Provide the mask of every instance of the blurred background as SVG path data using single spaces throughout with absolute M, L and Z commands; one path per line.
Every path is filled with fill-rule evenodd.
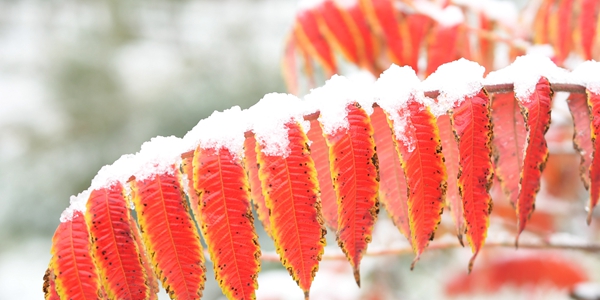
M 43 299 L 42 278 L 50 258 L 51 239 L 62 211 L 69 205 L 69 197 L 88 188 L 91 180 L 103 165 L 110 164 L 123 154 L 137 152 L 142 143 L 157 135 L 182 136 L 199 121 L 212 113 L 236 105 L 246 108 L 254 104 L 266 93 L 286 91 L 281 74 L 280 62 L 286 37 L 293 23 L 297 5 L 297 0 L 150 0 L 146 1 L 90 0 L 0 0 L 0 299 Z M 465 278 L 470 249 L 446 249 L 426 252 L 413 272 L 409 271 L 412 254 L 365 258 L 362 266 L 363 288 L 358 290 L 346 261 L 332 260 L 322 262 L 311 293 L 313 299 L 438 299 L 453 296 L 466 298 L 489 297 L 500 299 L 567 299 L 574 283 L 599 281 L 600 261 L 597 252 L 545 250 L 484 249 L 473 276 Z M 583 207 L 586 193 L 577 175 L 578 157 L 570 146 L 572 125 L 567 107 L 558 107 L 549 136 L 554 144 L 535 218 L 531 223 L 532 237 L 574 243 L 598 242 L 599 227 L 585 227 L 585 212 L 572 207 Z M 301 291 L 278 262 L 264 262 L 259 277 L 258 299 L 302 299 Z M 382 210 L 371 249 L 408 248 L 408 244 Z M 512 277 L 533 271 L 562 274 L 548 289 L 540 289 L 540 282 L 524 279 L 507 285 L 487 286 L 476 278 Z M 500 199 L 495 207 L 496 223 L 493 218 L 489 238 L 498 241 L 512 240 L 513 236 L 503 225 L 514 216 L 505 199 Z M 437 241 L 457 244 L 450 216 L 444 213 L 442 225 L 436 236 Z M 212 266 L 207 266 L 208 273 L 204 299 L 224 299 L 212 274 Z M 262 252 L 273 252 L 273 245 L 257 222 Z M 328 236 L 329 254 L 340 254 L 332 233 Z M 524 282 L 538 287 L 523 289 Z M 562 230 L 577 234 L 559 235 Z M 160 299 L 169 299 L 163 292 Z

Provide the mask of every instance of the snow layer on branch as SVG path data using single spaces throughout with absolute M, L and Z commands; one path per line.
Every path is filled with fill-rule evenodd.
M 440 26 L 445 27 L 451 27 L 463 23 L 465 20 L 464 14 L 459 7 L 452 5 L 443 8 L 437 4 L 431 2 L 425 1 L 415 1 L 413 4 L 417 11 L 434 19 Z
M 595 94 L 600 94 L 600 62 L 592 61 L 585 61 L 576 68 L 571 74 L 571 78 L 579 84 L 584 86 L 591 92 Z
M 531 54 L 524 56 L 520 56 L 510 65 L 500 70 L 489 73 L 484 82 L 487 85 L 496 85 L 514 83 L 514 88 L 515 96 L 522 101 L 528 98 L 533 92 L 537 83 L 542 76 L 546 77 L 551 83 L 572 83 L 573 81 L 570 77 L 568 71 L 558 67 L 547 57 L 539 55 Z
M 158 174 L 173 174 L 176 168 L 173 165 L 177 166 L 181 160 L 181 155 L 185 149 L 185 145 L 182 139 L 172 136 L 167 137 L 157 136 L 142 145 L 140 151 L 134 155 L 131 154 L 123 155 L 111 165 L 104 166 L 93 179 L 91 187 L 94 190 L 109 187 L 119 182 L 125 186 L 131 176 L 135 176 L 136 180 L 145 180 L 153 177 Z
M 184 152 L 195 150 L 199 146 L 204 149 L 213 149 L 218 150 L 221 148 L 227 148 L 232 154 L 238 158 L 242 158 L 244 154 L 243 148 L 245 137 L 245 132 L 250 130 L 250 126 L 247 115 L 247 111 L 243 110 L 238 106 L 236 106 L 222 112 L 215 111 L 207 118 L 202 120 L 191 130 L 184 136 Z
M 64 210 L 61 214 L 60 218 L 60 222 L 67 222 L 72 220 L 74 214 L 76 210 L 84 214 L 86 210 L 86 204 L 88 199 L 90 195 L 90 190 L 86 190 L 75 196 L 70 196 L 70 206 Z
M 350 127 L 347 118 L 347 108 L 349 104 L 358 102 L 368 115 L 372 114 L 373 110 L 372 106 L 373 102 L 372 86 L 371 82 L 360 79 L 360 77 L 356 80 L 350 80 L 343 76 L 335 75 L 328 80 L 324 86 L 311 90 L 311 94 L 304 96 L 308 106 L 315 110 L 320 111 L 319 122 L 322 124 L 324 133 L 329 135 L 333 134 L 339 130 L 346 130 Z
M 458 60 L 448 63 L 442 65 L 421 84 L 421 89 L 425 91 L 430 91 L 439 90 L 439 95 L 436 104 L 431 105 L 430 109 L 436 117 L 447 113 L 448 110 L 461 103 L 465 98 L 474 96 L 483 88 L 483 75 L 486 69 L 475 62 L 462 58 Z
M 250 128 L 254 133 L 256 139 L 260 145 L 264 147 L 262 151 L 265 155 L 286 157 L 290 154 L 288 134 L 285 125 L 290 122 L 299 122 L 306 133 L 309 129 L 310 123 L 303 118 L 306 114 L 315 113 L 305 103 L 295 96 L 289 94 L 271 93 L 266 95 L 256 104 L 247 110 L 248 119 L 250 123 Z
M 397 139 L 402 141 L 404 145 L 408 148 L 409 152 L 413 151 L 415 141 L 405 135 L 405 130 L 408 125 L 407 120 L 410 113 L 406 108 L 410 99 L 424 99 L 423 93 L 416 89 L 421 82 L 413 69 L 407 66 L 401 67 L 393 64 L 390 68 L 382 73 L 380 77 L 374 85 L 374 91 L 375 101 L 388 115 L 393 122 L 393 127 L 394 133 Z

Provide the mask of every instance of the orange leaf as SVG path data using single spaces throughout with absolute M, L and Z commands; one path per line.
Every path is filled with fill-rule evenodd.
M 157 294 L 159 291 L 158 280 L 155 275 L 154 270 L 151 263 L 151 258 L 149 257 L 143 244 L 143 241 L 140 230 L 133 218 L 130 218 L 130 224 L 134 238 L 136 245 L 140 252 L 140 258 L 146 274 L 148 278 L 147 281 L 150 288 L 149 300 L 155 300 L 159 298 Z
M 78 211 L 74 211 L 72 219 L 60 223 L 53 237 L 51 251 L 52 257 L 50 268 L 55 276 L 55 283 L 56 293 L 63 299 L 104 299 L 104 294 L 101 287 L 98 273 L 90 252 L 90 238 L 83 214 Z M 52 297 L 46 299 L 53 299 L 51 288 L 46 295 Z M 52 288 L 52 282 L 48 281 L 48 287 Z M 49 275 L 48 279 L 51 280 L 54 275 Z
M 287 157 L 266 155 L 262 151 L 266 145 L 257 144 L 258 161 L 260 165 L 259 174 L 267 206 L 270 211 L 271 232 L 275 241 L 276 249 L 284 266 L 307 296 L 318 267 L 325 243 L 326 230 L 323 224 L 320 208 L 316 170 L 307 145 L 308 140 L 298 123 L 291 121 L 285 125 L 288 133 L 290 153 Z
M 338 227 L 338 211 L 337 198 L 333 186 L 330 168 L 329 154 L 329 150 L 320 125 L 317 120 L 313 120 L 310 125 L 310 129 L 307 135 L 308 139 L 312 142 L 310 146 L 311 157 L 314 161 L 321 195 L 321 205 L 323 217 L 327 226 L 335 232 Z
M 371 116 L 371 124 L 374 130 L 374 140 L 377 147 L 377 154 L 379 162 L 380 184 L 380 201 L 386 209 L 391 219 L 405 237 L 411 242 L 410 224 L 408 217 L 408 209 L 407 205 L 408 195 L 406 179 L 400 160 L 398 152 L 396 150 L 388 121 L 384 111 L 377 106 Z
M 502 187 L 503 192 L 512 205 L 515 207 L 519 196 L 520 182 L 519 174 L 521 174 L 523 163 L 527 131 L 518 103 L 513 92 L 508 93 L 492 94 L 492 118 L 494 122 L 494 136 L 493 143 L 497 159 L 495 166 L 495 170 Z
M 490 39 L 481 36 L 478 37 L 479 47 L 479 52 L 480 58 L 478 59 L 485 68 L 487 72 L 488 72 L 494 69 L 494 62 L 495 56 L 496 42 Z M 490 20 L 483 12 L 479 12 L 479 25 L 481 30 L 492 32 L 494 31 L 495 21 Z
M 544 136 L 549 127 L 553 93 L 547 79 L 542 76 L 536 85 L 535 89 L 531 95 L 524 99 L 518 99 L 524 117 L 527 130 L 527 144 L 524 157 L 523 168 L 520 174 L 521 186 L 519 197 L 517 201 L 518 229 L 516 243 L 518 243 L 518 239 L 535 207 L 535 198 L 540 187 L 541 174 L 548 157 L 548 147 Z
M 294 31 L 299 46 L 307 52 L 309 56 L 316 59 L 323 67 L 326 73 L 330 76 L 338 72 L 333 52 L 324 36 L 320 31 L 315 12 L 308 10 L 303 10 L 296 15 L 296 25 Z
M 56 290 L 56 284 L 55 280 L 56 278 L 54 272 L 51 268 L 51 266 L 49 266 L 43 278 L 44 282 L 43 286 L 44 298 L 46 300 L 60 300 L 59 296 Z
M 403 60 L 405 64 L 409 66 L 418 73 L 418 62 L 420 55 L 420 50 L 422 46 L 424 38 L 431 27 L 431 18 L 421 14 L 412 13 L 410 14 L 405 14 L 403 22 L 401 24 L 403 30 L 402 35 L 409 37 L 408 42 L 410 43 L 403 52 L 404 53 Z
M 533 39 L 535 44 L 547 44 L 550 42 L 549 37 L 550 35 L 548 26 L 550 22 L 550 18 L 551 12 L 553 6 L 554 0 L 544 0 L 540 5 L 535 18 L 533 26 Z
M 181 163 L 182 177 L 185 177 L 185 181 L 181 181 L 184 182 L 188 185 L 184 187 L 186 191 L 186 195 L 188 196 L 188 200 L 193 214 L 199 227 L 202 227 L 199 219 L 198 198 L 194 187 L 193 172 L 192 159 L 193 161 L 193 152 L 190 152 L 183 154 Z
M 361 8 L 367 17 L 367 19 L 371 25 L 375 30 L 376 34 L 384 38 L 387 45 L 389 58 L 394 63 L 398 65 L 403 65 L 403 55 L 404 48 L 403 39 L 401 35 L 400 25 L 396 15 L 396 10 L 394 6 L 394 2 L 390 0 L 359 0 L 360 2 Z
M 338 212 L 338 227 L 337 237 L 338 243 L 353 268 L 356 282 L 360 287 L 360 275 L 359 268 L 361 259 L 366 250 L 368 244 L 371 240 L 371 235 L 378 212 L 378 195 L 379 185 L 378 162 L 373 136 L 373 131 L 368 114 L 357 104 L 349 104 L 346 108 L 349 126 L 348 130 L 341 130 L 325 135 L 329 149 L 330 166 L 332 179 L 337 198 Z
M 596 36 L 597 30 L 598 13 L 600 8 L 600 2 L 596 0 L 582 0 L 579 18 L 580 43 L 583 50 L 584 58 L 586 60 L 590 60 L 593 58 L 592 53 L 593 45 L 597 40 Z
M 447 185 L 445 205 L 451 210 L 451 214 L 454 221 L 458 240 L 463 246 L 463 234 L 465 230 L 465 224 L 462 200 L 459 192 L 457 179 L 459 171 L 459 151 L 457 142 L 452 129 L 452 124 L 448 115 L 442 115 L 437 118 L 437 123 L 441 140 L 442 152 L 445 160 L 445 164 L 447 171 Z
M 452 109 L 451 117 L 453 129 L 458 140 L 459 158 L 458 188 L 463 201 L 463 207 L 466 224 L 466 233 L 468 241 L 474 254 L 469 263 L 469 272 L 471 271 L 474 261 L 485 241 L 489 224 L 489 217 L 492 207 L 491 197 L 489 191 L 492 182 L 493 172 L 491 143 L 492 137 L 490 102 L 485 90 L 481 90 L 477 95 L 471 97 L 467 97 L 459 104 Z
M 406 142 L 394 132 L 395 146 L 400 155 L 402 164 L 407 180 L 408 192 L 408 209 L 412 246 L 416 255 L 411 266 L 412 269 L 429 243 L 433 239 L 435 231 L 440 221 L 443 208 L 443 202 L 447 185 L 446 181 L 447 177 L 439 132 L 434 115 L 430 112 L 429 108 L 415 100 L 414 95 L 411 95 L 405 108 L 400 108 L 398 115 L 407 116 L 405 125 L 403 129 Z M 392 127 L 400 126 L 392 122 Z
M 147 284 L 147 277 L 140 259 L 140 253 L 135 241 L 130 222 L 131 214 L 124 197 L 124 191 L 121 183 L 116 183 L 111 186 L 93 190 L 87 203 L 87 209 L 85 218 L 93 241 L 94 257 L 96 265 L 100 271 L 102 282 L 109 299 L 148 299 L 150 292 L 150 288 Z
M 318 21 L 320 30 L 331 46 L 341 53 L 349 61 L 355 64 L 364 66 L 363 62 L 365 58 L 364 54 L 364 50 L 362 46 L 361 36 L 358 31 L 349 15 L 332 0 L 325 0 L 313 9 Z
M 243 168 L 241 159 L 234 157 L 230 151 L 225 148 L 216 149 L 203 149 L 198 147 L 194 155 L 195 186 L 200 196 L 202 230 L 214 267 L 215 276 L 224 294 L 230 299 L 255 299 L 255 291 L 258 287 L 257 276 L 260 269 L 259 259 L 261 254 L 256 233 L 254 229 L 252 213 L 250 203 L 250 188 L 245 170 Z
M 571 93 L 567 101 L 573 119 L 574 127 L 573 143 L 575 148 L 577 149 L 581 156 L 580 173 L 582 181 L 586 189 L 589 189 L 590 185 L 590 177 L 589 170 L 592 162 L 594 150 L 591 138 L 590 119 L 590 114 L 587 103 L 587 95 L 576 93 Z
M 453 61 L 457 58 L 457 42 L 459 30 L 459 25 L 446 27 L 436 23 L 431 31 L 428 40 L 427 65 L 426 76 L 428 76 L 437 70 L 438 67 L 445 63 Z
M 248 173 L 250 189 L 251 189 L 251 197 L 259 219 L 263 225 L 264 229 L 270 237 L 272 237 L 269 216 L 269 210 L 266 205 L 259 177 L 259 165 L 257 161 L 256 145 L 256 141 L 253 135 L 246 138 L 244 142 L 245 160 L 245 168 Z
M 590 225 L 594 207 L 597 205 L 600 194 L 600 158 L 598 154 L 600 151 L 600 138 L 597 137 L 600 135 L 600 94 L 591 93 L 588 89 L 587 93 L 588 101 L 588 105 L 591 109 L 591 137 L 593 145 L 593 157 L 589 173 L 591 183 L 590 198 L 588 209 L 588 216 L 587 221 Z
M 352 18 L 354 25 L 357 29 L 362 39 L 362 45 L 365 57 L 365 68 L 369 70 L 374 74 L 378 74 L 380 73 L 379 69 L 377 65 L 377 61 L 379 54 L 379 48 L 376 39 L 371 30 L 368 23 L 363 11 L 362 11 L 358 2 L 358 0 L 356 5 L 345 7 L 345 12 Z
M 188 213 L 188 209 L 174 165 L 171 173 L 156 174 L 152 177 L 141 180 L 135 180 L 131 182 L 133 198 L 144 243 L 152 259 L 157 277 L 161 280 L 165 289 L 173 298 L 192 299 L 199 299 L 202 295 L 205 277 L 204 258 L 196 227 Z
M 556 53 L 556 62 L 558 65 L 562 64 L 567 57 L 571 51 L 572 47 L 572 38 L 573 30 L 571 22 L 572 18 L 573 4 L 574 0 L 560 0 L 558 8 L 556 12 L 557 23 L 555 25 L 558 27 L 555 29 L 557 36 L 555 37 L 556 41 L 554 45 Z
M 284 53 L 281 66 L 282 68 L 282 74 L 288 91 L 292 94 L 297 95 L 299 92 L 297 70 L 296 61 L 296 42 L 294 34 L 290 34 L 286 40 Z

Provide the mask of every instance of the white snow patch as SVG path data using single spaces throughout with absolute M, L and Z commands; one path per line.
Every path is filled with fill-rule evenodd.
M 413 4 L 417 11 L 430 17 L 443 27 L 451 27 L 463 23 L 465 19 L 464 15 L 460 8 L 454 5 L 450 5 L 444 8 L 435 3 L 426 1 L 414 1 Z
M 416 99 L 416 94 L 419 93 L 416 89 L 420 83 L 420 81 L 414 70 L 408 66 L 400 67 L 394 64 L 390 68 L 382 73 L 377 81 L 374 85 L 374 95 L 375 101 L 388 115 L 393 122 L 394 133 L 397 139 L 401 140 L 408 149 L 409 153 L 413 151 L 415 147 L 415 141 L 409 136 L 405 135 L 406 129 L 409 124 L 408 119 L 410 112 L 406 110 L 409 99 Z
M 493 20 L 499 21 L 503 24 L 513 27 L 518 23 L 518 10 L 514 2 L 510 1 L 488 0 L 453 0 L 452 2 L 457 5 L 461 5 L 466 6 L 475 11 L 483 12 L 488 19 Z
M 301 12 L 306 10 L 310 10 L 320 5 L 326 1 L 324 0 L 300 0 L 297 5 L 298 12 Z
M 244 154 L 243 149 L 245 138 L 245 132 L 250 130 L 250 126 L 247 115 L 246 110 L 242 110 L 239 106 L 235 106 L 222 112 L 215 111 L 212 115 L 207 118 L 202 120 L 191 130 L 184 136 L 184 152 L 192 151 L 199 146 L 204 149 L 213 149 L 218 150 L 222 148 L 228 149 L 232 154 L 238 158 L 242 158 Z
M 575 82 L 584 86 L 591 92 L 595 94 L 600 94 L 600 62 L 592 61 L 586 61 L 581 64 L 571 73 L 571 77 Z
M 528 47 L 527 46 L 526 53 L 528 55 L 536 55 L 543 56 L 551 58 L 555 56 L 554 46 L 553 48 L 552 45 L 548 44 L 539 44 L 537 45 L 532 45 Z
M 431 91 L 438 90 L 440 94 L 437 99 L 437 103 L 432 105 L 430 108 L 432 112 L 436 117 L 447 113 L 447 111 L 456 105 L 460 105 L 465 98 L 474 96 L 483 88 L 483 75 L 486 69 L 475 62 L 460 58 L 462 59 L 441 65 L 435 72 L 422 82 L 421 89 L 425 91 Z
M 366 82 L 360 79 L 354 80 L 350 80 L 343 76 L 335 75 L 328 80 L 324 86 L 311 90 L 311 93 L 305 96 L 306 103 L 315 110 L 320 111 L 319 122 L 322 124 L 324 133 L 330 135 L 335 133 L 340 130 L 346 130 L 350 127 L 347 118 L 347 109 L 348 105 L 358 102 L 369 116 L 373 111 L 373 94 L 372 90 L 373 86 L 370 82 Z
M 510 65 L 500 70 L 492 72 L 488 75 L 484 81 L 485 85 L 496 85 L 510 83 L 514 83 L 514 89 L 516 97 L 521 101 L 526 101 L 533 92 L 537 83 L 542 76 L 546 77 L 550 83 L 569 83 L 573 82 L 569 75 L 568 71 L 558 67 L 547 57 L 539 55 L 528 55 L 519 57 Z
M 304 115 L 316 112 L 304 102 L 295 96 L 289 94 L 271 93 L 266 95 L 256 104 L 247 110 L 248 118 L 250 121 L 250 127 L 254 133 L 257 141 L 263 147 L 262 152 L 267 155 L 287 157 L 290 153 L 288 133 L 285 125 L 290 122 L 299 122 L 306 133 L 309 130 L 310 122 L 304 120 Z
M 75 196 L 70 196 L 70 206 L 63 211 L 60 217 L 60 222 L 65 222 L 73 220 L 73 216 L 76 211 L 78 211 L 84 214 L 86 210 L 86 204 L 90 195 L 90 190 L 86 190 Z

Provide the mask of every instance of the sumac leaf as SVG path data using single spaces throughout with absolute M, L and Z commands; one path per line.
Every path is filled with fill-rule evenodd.
M 85 217 L 93 243 L 93 253 L 96 265 L 100 271 L 100 276 L 105 290 L 109 299 L 148 299 L 151 289 L 147 283 L 147 276 L 141 262 L 140 255 L 131 226 L 129 208 L 125 200 L 123 186 L 119 183 L 115 183 L 109 186 L 93 190 L 89 198 Z
M 495 172 L 500 182 L 504 194 L 511 204 L 515 207 L 519 196 L 520 184 L 520 175 L 522 170 L 527 132 L 519 106 L 513 92 L 508 93 L 500 93 L 492 95 L 492 118 L 494 125 L 494 135 L 493 144 L 496 156 Z
M 590 176 L 589 172 L 593 157 L 594 150 L 591 138 L 590 113 L 588 108 L 587 97 L 585 94 L 575 93 L 571 93 L 567 101 L 573 120 L 574 127 L 573 142 L 574 146 L 581 155 L 580 173 L 582 181 L 586 189 L 590 189 Z
M 255 138 L 253 135 L 246 138 L 244 142 L 245 160 L 245 168 L 248 174 L 248 179 L 251 191 L 251 197 L 259 219 L 268 235 L 272 237 L 269 216 L 269 210 L 266 205 L 264 196 L 263 196 L 261 184 L 259 177 L 259 169 L 260 167 L 257 161 L 256 144 Z
M 194 187 L 193 163 L 192 165 L 193 157 L 193 151 L 191 151 L 183 154 L 180 167 L 182 175 L 181 174 L 182 182 L 182 186 L 186 192 L 185 194 L 187 195 L 191 210 L 197 223 L 199 220 L 198 197 Z M 197 224 L 201 227 L 201 222 Z
M 394 137 L 396 148 L 401 158 L 402 165 L 407 179 L 408 193 L 408 212 L 409 216 L 412 248 L 416 255 L 411 265 L 412 269 L 429 243 L 433 239 L 435 231 L 441 219 L 443 208 L 443 200 L 445 196 L 447 185 L 447 176 L 439 133 L 435 117 L 426 106 L 416 101 L 412 94 L 405 107 L 397 113 L 401 116 L 407 116 L 403 129 L 404 137 L 397 136 L 394 131 Z M 392 121 L 392 127 L 402 126 Z
M 150 288 L 150 291 L 148 299 L 151 300 L 155 300 L 159 298 L 157 294 L 159 291 L 158 279 L 157 279 L 153 269 L 151 259 L 148 254 L 143 243 L 143 239 L 139 228 L 133 218 L 130 218 L 130 225 L 132 229 L 132 233 L 134 234 L 134 239 L 136 242 L 137 248 L 139 249 L 141 262 L 147 276 L 147 282 Z
M 600 131 L 600 95 L 587 90 L 588 104 L 589 108 L 590 106 L 591 116 L 591 136 L 593 147 L 593 157 L 589 173 L 591 183 L 590 194 L 590 199 L 588 209 L 588 216 L 587 221 L 589 225 L 591 223 L 593 210 L 597 204 L 600 196 L 600 137 L 599 139 Z
M 377 147 L 377 154 L 379 162 L 380 186 L 379 193 L 380 201 L 388 212 L 390 217 L 396 226 L 409 242 L 411 242 L 410 224 L 408 217 L 408 208 L 407 204 L 408 198 L 407 184 L 398 153 L 395 147 L 390 127 L 385 113 L 380 107 L 375 107 L 370 121 L 374 131 L 374 140 Z
M 326 0 L 314 8 L 315 13 L 320 26 L 320 30 L 331 46 L 337 50 L 349 61 L 358 65 L 365 65 L 360 62 L 364 61 L 364 50 L 362 46 L 361 36 L 356 27 L 353 26 L 352 20 L 348 14 L 337 4 L 332 0 Z
M 60 298 L 56 290 L 56 284 L 55 280 L 56 278 L 53 270 L 50 265 L 45 273 L 44 277 L 43 278 L 44 282 L 43 286 L 44 298 L 46 300 L 60 300 Z M 96 283 L 99 284 L 99 281 Z M 95 279 L 99 280 L 98 278 Z
M 594 0 L 581 0 L 581 8 L 579 14 L 579 33 L 580 42 L 583 52 L 585 60 L 591 60 L 593 57 L 592 52 L 594 44 L 596 43 L 598 39 L 596 36 L 597 30 L 598 14 L 600 7 L 600 1 Z
M 330 45 L 324 37 L 319 28 L 316 13 L 310 10 L 301 10 L 296 17 L 296 23 L 294 33 L 299 46 L 307 52 L 309 56 L 317 60 L 323 67 L 326 73 L 330 76 L 338 72 L 333 52 Z
M 298 123 L 291 121 L 285 125 L 288 133 L 290 153 L 287 157 L 264 154 L 261 150 L 266 146 L 257 143 L 258 161 L 260 165 L 259 174 L 267 206 L 270 211 L 271 232 L 275 242 L 276 250 L 279 255 L 283 265 L 308 297 L 310 287 L 318 269 L 318 265 L 324 249 L 326 231 L 322 220 L 316 170 L 308 148 L 308 140 Z
M 459 25 L 449 26 L 444 26 L 436 23 L 433 27 L 428 38 L 427 64 L 426 75 L 428 76 L 437 70 L 439 66 L 457 59 L 457 41 L 459 37 Z
M 162 281 L 163 286 L 172 299 L 201 299 L 205 279 L 204 258 L 196 227 L 189 214 L 183 191 L 179 181 L 178 174 L 173 166 L 171 172 L 159 174 L 140 180 L 135 179 L 131 183 L 133 198 L 144 243 L 152 259 L 157 277 Z
M 361 37 L 362 45 L 358 45 L 362 47 L 365 58 L 365 68 L 369 70 L 374 74 L 379 74 L 380 72 L 376 62 L 378 58 L 380 49 L 376 39 L 369 26 L 369 24 L 364 13 L 360 7 L 358 0 L 355 5 L 345 7 L 345 12 L 353 19 L 353 23 Z
M 227 148 L 213 149 L 205 149 L 198 147 L 194 153 L 195 187 L 199 194 L 202 230 L 214 267 L 215 276 L 224 294 L 230 299 L 255 299 L 255 291 L 258 287 L 257 278 L 260 267 L 259 259 L 261 254 L 256 233 L 254 229 L 253 219 L 250 203 L 250 188 L 241 158 L 235 157 Z
M 403 36 L 401 36 L 400 26 L 396 14 L 396 10 L 394 7 L 394 2 L 390 0 L 360 0 L 361 8 L 367 17 L 367 19 L 375 31 L 377 35 L 381 36 L 386 43 L 389 57 L 392 62 L 399 65 L 403 65 L 403 52 L 405 49 Z
M 297 94 L 299 93 L 297 65 L 296 44 L 297 43 L 294 34 L 290 34 L 286 40 L 284 54 L 282 58 L 282 75 L 288 91 L 292 94 Z
M 62 299 L 105 299 L 102 290 L 98 273 L 90 252 L 90 238 L 83 213 L 74 210 L 72 219 L 60 223 L 53 237 L 51 250 L 52 258 L 49 270 L 54 273 L 48 273 L 48 288 L 47 299 L 57 299 L 53 294 L 52 289 L 53 285 L 51 280 L 55 278 L 55 292 Z
M 332 180 L 337 199 L 338 209 L 338 223 L 337 240 L 339 245 L 353 268 L 356 282 L 360 287 L 360 261 L 366 251 L 378 213 L 378 198 L 379 184 L 378 161 L 373 138 L 373 129 L 370 123 L 370 118 L 358 104 L 350 104 L 346 106 L 348 125 L 348 130 L 342 129 L 330 134 L 325 135 L 329 149 L 330 165 Z
M 469 272 L 471 271 L 474 261 L 485 241 L 489 224 L 489 217 L 492 207 L 492 201 L 489 192 L 492 182 L 493 175 L 492 154 L 491 144 L 492 140 L 492 129 L 490 103 L 486 91 L 482 90 L 474 96 L 467 97 L 452 109 L 451 117 L 453 129 L 458 141 L 459 155 L 459 163 L 458 186 L 463 202 L 464 217 L 466 222 L 466 236 L 474 254 L 469 263 Z
M 402 31 L 402 36 L 410 37 L 407 40 L 408 42 L 403 52 L 404 54 L 403 62 L 418 73 L 418 61 L 420 56 L 420 52 L 424 39 L 427 35 L 427 33 L 431 26 L 431 19 L 425 15 L 414 13 L 404 15 L 403 23 L 401 21 Z
M 534 90 L 529 97 L 521 99 L 517 96 L 522 113 L 524 117 L 527 130 L 527 140 L 523 164 L 523 168 L 521 172 L 521 186 L 516 210 L 518 217 L 518 232 L 516 240 L 517 245 L 520 233 L 524 230 L 527 221 L 535 207 L 535 198 L 540 187 L 541 174 L 543 170 L 548 157 L 548 147 L 544 136 L 550 125 L 550 115 L 552 103 L 552 91 L 549 82 L 545 77 L 541 77 L 536 85 Z
M 312 142 L 310 146 L 310 152 L 316 168 L 318 181 L 319 183 L 322 214 L 327 227 L 336 232 L 338 227 L 338 208 L 337 199 L 332 182 L 329 157 L 329 149 L 319 123 L 315 120 L 312 120 L 310 125 L 310 129 L 307 135 L 308 139 Z
M 464 245 L 463 240 L 463 234 L 465 230 L 465 224 L 462 199 L 459 192 L 457 179 L 459 170 L 459 152 L 458 145 L 453 132 L 449 115 L 440 115 L 437 120 L 437 124 L 441 141 L 442 149 L 442 153 L 444 157 L 447 174 L 447 185 L 445 206 L 449 208 L 454 222 L 458 239 L 461 245 Z
M 556 35 L 555 40 L 556 40 L 554 48 L 556 52 L 556 64 L 562 64 L 567 57 L 571 51 L 573 45 L 572 41 L 573 29 L 571 24 L 572 22 L 573 8 L 574 0 L 560 0 L 556 14 L 557 22 L 555 23 L 556 29 L 554 30 Z

